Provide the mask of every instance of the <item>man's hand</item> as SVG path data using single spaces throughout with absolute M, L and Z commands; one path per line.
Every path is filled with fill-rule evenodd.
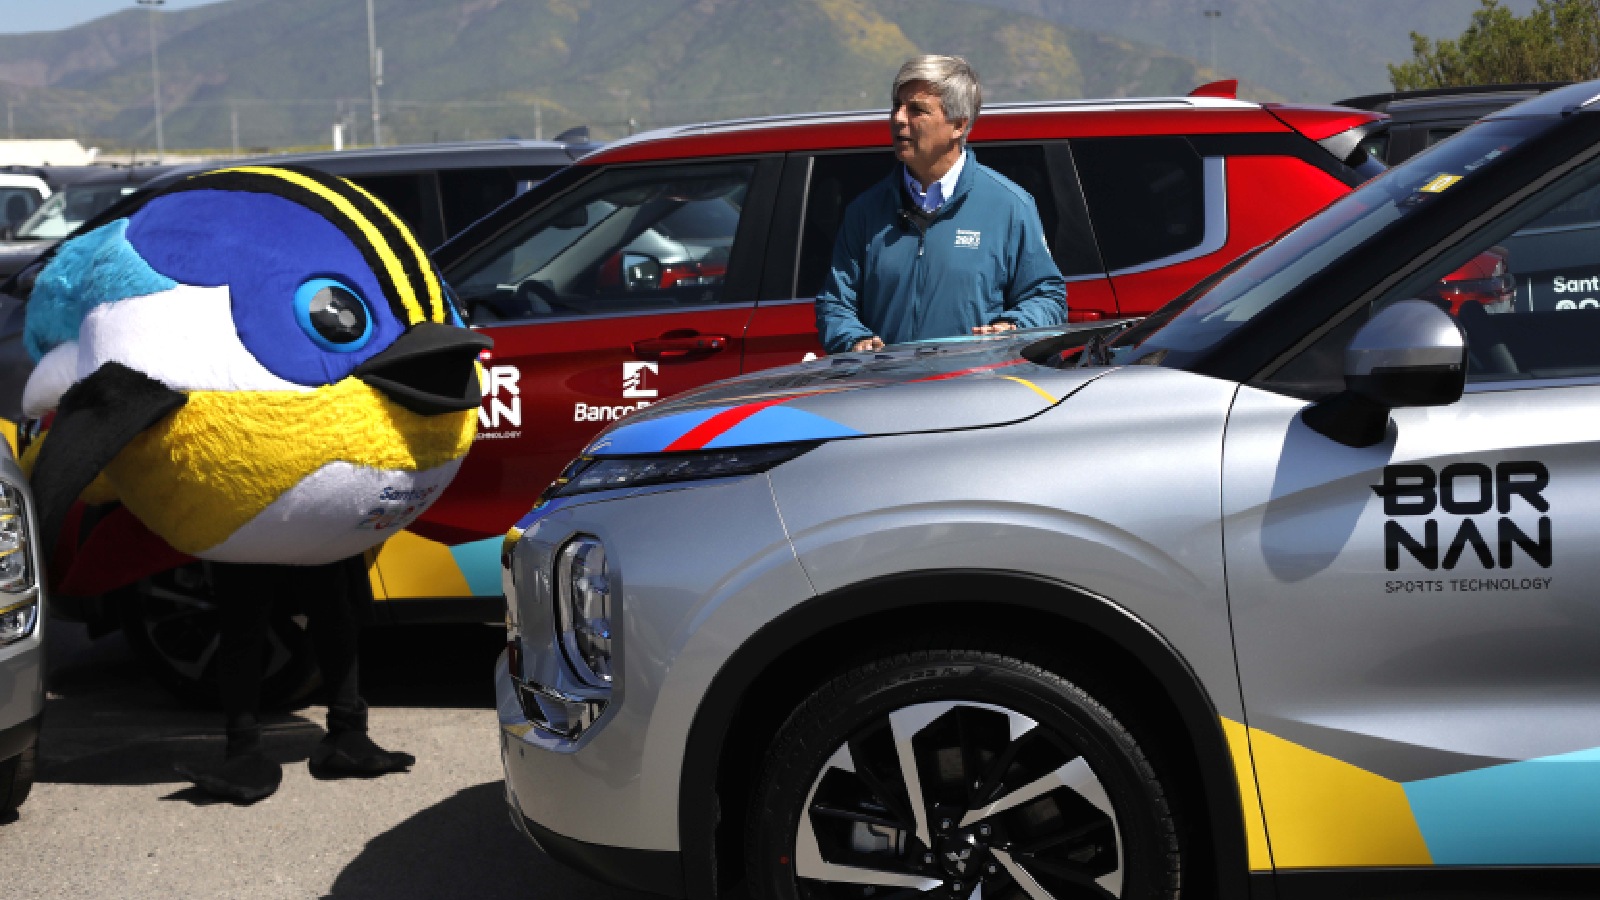
M 998 334 L 1016 329 L 1017 327 L 1013 322 L 1002 320 L 989 325 L 977 326 L 972 329 L 973 335 L 981 335 Z
M 877 335 L 872 337 L 860 340 L 854 343 L 849 350 L 852 352 L 869 352 L 882 349 L 884 345 L 883 341 Z

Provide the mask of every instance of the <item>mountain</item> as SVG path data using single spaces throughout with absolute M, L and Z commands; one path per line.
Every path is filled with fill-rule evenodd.
M 978 5 L 1032 15 L 1063 26 L 1116 35 L 1162 49 L 1175 55 L 1209 62 L 1215 49 L 1216 69 L 1258 84 L 1268 85 L 1290 99 L 1303 102 L 1326 102 L 1355 95 L 1391 90 L 1386 65 L 1411 58 L 1410 32 L 1415 31 L 1434 38 L 1459 36 L 1469 24 L 1477 0 L 1338 0 L 1145 0 L 967 0 Z M 1502 5 L 1523 16 L 1533 7 L 1535 0 L 1503 0 Z M 1204 15 L 1207 10 L 1221 14 L 1213 18 Z
M 1194 60 L 1156 47 L 996 6 L 943 0 L 377 0 L 376 18 L 385 71 L 381 108 L 388 142 L 555 133 L 574 124 L 590 124 L 599 138 L 668 123 L 828 109 L 883 108 L 894 70 L 907 56 L 931 51 L 963 54 L 983 74 L 988 102 L 1076 97 L 1181 94 L 1210 77 Z M 332 124 L 343 121 L 351 138 L 365 143 L 371 136 L 365 6 L 350 0 L 229 0 L 209 6 L 159 14 L 159 63 L 167 148 L 230 148 L 275 148 L 328 143 Z M 73 136 L 105 147 L 154 146 L 149 20 L 145 10 L 130 10 L 59 32 L 0 36 L 0 99 L 8 103 L 16 136 Z

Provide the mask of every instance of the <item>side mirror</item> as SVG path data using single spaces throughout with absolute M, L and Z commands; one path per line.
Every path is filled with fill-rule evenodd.
M 580 228 L 588 225 L 587 207 L 580 205 L 561 212 L 550 221 L 550 227 L 565 229 Z
M 1309 407 L 1302 416 L 1307 426 L 1331 439 L 1351 447 L 1373 446 L 1383 440 L 1392 408 L 1442 406 L 1459 400 L 1464 390 L 1466 371 L 1466 339 L 1454 318 L 1434 304 L 1421 300 L 1404 300 L 1379 311 L 1356 334 L 1345 351 L 1346 390 Z
M 663 266 L 658 259 L 650 255 L 626 252 L 622 256 L 622 278 L 625 291 L 655 290 L 660 286 Z

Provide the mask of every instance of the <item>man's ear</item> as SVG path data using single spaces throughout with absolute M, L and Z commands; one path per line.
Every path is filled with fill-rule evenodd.
M 953 120 L 952 124 L 954 125 L 957 139 L 963 141 L 968 137 L 968 133 L 971 120 L 966 118 L 965 120 Z

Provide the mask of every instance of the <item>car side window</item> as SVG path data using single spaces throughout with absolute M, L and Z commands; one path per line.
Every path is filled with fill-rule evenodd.
M 1117 271 L 1173 256 L 1200 246 L 1205 237 L 1205 179 L 1202 159 L 1182 137 L 1144 137 L 1073 140 L 1071 146 L 1106 269 Z
M 886 150 L 819 155 L 813 161 L 802 228 L 796 297 L 813 297 L 820 291 L 830 267 L 834 243 L 846 209 L 854 199 L 873 185 L 885 179 L 898 165 L 892 153 Z
M 454 235 L 539 181 L 558 171 L 558 167 L 525 167 L 510 168 L 501 167 L 451 170 L 440 170 L 438 174 L 446 238 Z
M 1062 142 L 1060 158 L 1046 165 L 1047 148 L 1038 144 L 972 145 L 973 157 L 1028 192 L 1034 199 L 1047 240 L 1064 276 L 1104 273 L 1071 171 L 1070 154 Z M 898 165 L 890 151 L 875 151 L 817 155 L 813 162 L 800 241 L 800 255 L 795 297 L 813 297 L 820 291 L 830 266 L 835 239 L 846 207 L 860 194 L 895 171 Z M 1065 204 L 1058 198 L 1067 195 Z
M 432 195 L 432 179 L 423 174 L 401 174 L 397 175 L 372 175 L 350 176 L 350 180 L 374 194 L 410 227 L 425 247 L 431 248 L 442 242 L 444 236 L 438 233 L 436 214 L 430 216 L 429 209 L 437 210 L 437 204 Z
M 40 195 L 32 189 L 20 187 L 0 187 L 0 227 L 14 227 L 20 225 L 39 205 Z
M 556 199 L 454 269 L 453 287 L 475 323 L 698 306 L 721 302 L 737 229 L 756 164 L 736 163 L 607 169 Z
M 1401 299 L 1418 298 L 1432 302 L 1454 315 L 1468 341 L 1467 380 L 1470 385 L 1600 376 L 1600 165 L 1591 164 L 1585 172 L 1577 173 L 1520 205 L 1515 211 L 1402 282 L 1364 310 L 1348 318 L 1301 353 L 1268 382 L 1296 393 L 1325 393 L 1343 388 L 1343 350 L 1357 329 L 1377 310 Z

